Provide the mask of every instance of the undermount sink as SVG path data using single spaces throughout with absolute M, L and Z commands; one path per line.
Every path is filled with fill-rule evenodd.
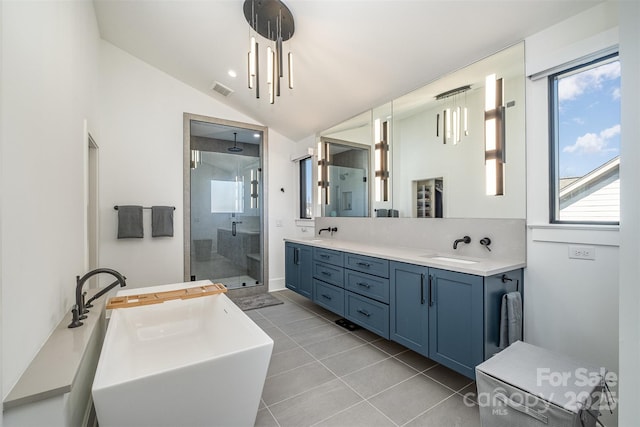
M 189 299 L 168 301 L 158 304 L 112 310 L 110 319 L 94 380 L 92 392 L 98 420 L 101 427 L 130 425 L 141 426 L 201 426 L 254 425 L 273 346 L 273 340 L 266 334 L 224 294 L 219 294 Z M 165 291 L 188 288 L 204 281 L 149 287 L 148 292 Z M 145 289 L 134 289 L 140 294 Z
M 461 258 L 457 258 L 445 256 L 441 256 L 425 255 L 425 257 L 429 258 L 435 261 L 449 262 L 463 264 L 475 264 L 479 261 L 470 260 Z

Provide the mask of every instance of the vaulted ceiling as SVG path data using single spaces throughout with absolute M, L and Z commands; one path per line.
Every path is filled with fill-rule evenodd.
M 283 50 L 295 53 L 295 89 L 289 90 L 285 86 L 273 105 L 268 103 L 263 82 L 260 100 L 247 86 L 247 55 L 249 48 L 250 28 L 243 14 L 243 0 L 93 0 L 102 38 L 168 74 L 238 110 L 293 140 L 298 140 L 413 90 L 441 76 L 522 40 L 526 37 L 593 6 L 602 1 L 514 0 L 487 1 L 424 0 L 284 0 L 295 18 L 295 33 Z M 226 98 L 210 89 L 216 80 L 234 91 Z M 266 39 L 259 39 L 263 56 Z M 228 70 L 236 70 L 237 78 L 229 77 Z M 262 67 L 267 62 L 261 57 Z

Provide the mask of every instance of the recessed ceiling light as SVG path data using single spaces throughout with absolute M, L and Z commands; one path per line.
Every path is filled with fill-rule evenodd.
M 229 76 L 233 78 L 234 78 L 238 75 L 237 74 L 234 70 L 229 70 L 228 73 Z

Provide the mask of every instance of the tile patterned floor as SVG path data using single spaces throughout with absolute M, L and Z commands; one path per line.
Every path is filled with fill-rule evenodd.
M 363 329 L 351 332 L 333 323 L 339 317 L 291 291 L 285 290 L 272 294 L 283 300 L 284 304 L 246 312 L 250 317 L 274 339 L 274 348 L 255 425 L 260 426 L 300 427 L 307 426 L 337 427 L 412 426 L 457 427 L 476 427 L 480 425 L 478 408 L 471 400 L 463 398 L 466 392 L 475 392 L 475 384 L 467 378 L 394 342 L 386 340 Z

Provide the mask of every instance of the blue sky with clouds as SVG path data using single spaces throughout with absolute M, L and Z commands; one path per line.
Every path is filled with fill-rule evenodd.
M 558 118 L 559 146 L 559 178 L 583 176 L 599 166 L 620 155 L 620 65 L 618 60 L 558 79 L 559 114 Z

